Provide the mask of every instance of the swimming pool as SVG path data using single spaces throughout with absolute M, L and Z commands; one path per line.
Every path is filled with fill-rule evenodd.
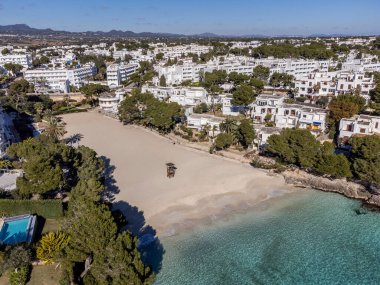
M 23 215 L 21 216 L 17 216 L 5 218 L 3 220 L 3 224 L 1 228 L 0 235 L 0 242 L 7 244 L 15 244 L 24 242 L 28 242 L 28 243 L 32 241 L 35 225 L 36 217 L 33 215 Z

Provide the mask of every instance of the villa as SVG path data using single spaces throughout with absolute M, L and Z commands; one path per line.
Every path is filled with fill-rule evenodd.
M 342 143 L 348 141 L 352 137 L 357 136 L 376 135 L 380 136 L 380 116 L 357 115 L 353 117 L 341 119 L 339 126 L 339 139 Z

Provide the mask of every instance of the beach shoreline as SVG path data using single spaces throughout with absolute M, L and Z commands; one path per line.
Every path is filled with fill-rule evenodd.
M 118 188 L 114 203 L 116 209 L 125 210 L 126 207 L 132 209 L 141 216 L 139 222 L 143 219 L 145 224 L 150 226 L 156 230 L 158 236 L 166 236 L 174 234 L 181 230 L 190 228 L 200 223 L 210 223 L 214 220 L 223 218 L 232 213 L 247 210 L 274 195 L 281 195 L 298 189 L 287 184 L 281 175 L 274 176 L 267 171 L 253 168 L 247 163 L 243 163 L 233 159 L 214 155 L 179 144 L 173 144 L 169 139 L 149 131 L 133 126 L 125 126 L 116 120 L 104 116 L 95 112 L 63 115 L 62 117 L 67 124 L 68 136 L 80 133 L 83 137 L 79 144 L 93 148 L 99 155 L 105 157 L 113 171 L 114 187 Z M 170 179 L 166 177 L 166 162 L 173 162 L 178 169 L 174 178 Z

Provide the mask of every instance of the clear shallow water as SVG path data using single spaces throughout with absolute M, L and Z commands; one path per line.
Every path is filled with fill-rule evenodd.
M 305 191 L 271 199 L 248 213 L 236 216 L 227 221 L 220 222 L 211 226 L 207 226 L 176 236 L 162 239 L 165 251 L 162 268 L 157 277 L 156 285 L 215 284 L 380 284 L 380 214 L 372 212 L 360 215 L 354 211 L 360 208 L 359 202 L 345 198 L 339 195 L 314 191 Z
M 24 218 L 12 221 L 5 222 L 2 228 L 1 227 L 0 237 L 0 241 L 1 241 L 5 244 L 13 244 L 17 243 L 24 242 L 27 240 L 27 230 L 30 219 L 29 216 L 28 218 Z

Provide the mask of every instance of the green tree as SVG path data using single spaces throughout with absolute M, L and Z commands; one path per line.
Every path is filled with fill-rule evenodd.
M 45 129 L 44 132 L 45 135 L 57 141 L 58 140 L 62 138 L 66 133 L 65 127 L 65 123 L 56 117 L 52 116 L 50 117 L 48 117 L 46 122 L 47 124 Z
M 345 94 L 343 95 L 339 95 L 333 99 L 330 103 L 328 107 L 329 111 L 329 118 L 333 123 L 337 123 L 343 118 L 349 118 L 363 110 L 365 105 L 365 100 L 363 97 L 349 94 Z
M 313 135 L 307 130 L 301 129 L 283 129 L 278 135 L 276 134 L 270 136 L 268 140 L 268 144 L 267 151 L 268 152 L 280 158 L 280 160 L 284 162 L 289 164 L 293 164 L 305 168 L 309 168 L 313 167 L 316 161 L 317 156 L 320 145 Z
M 237 120 L 235 118 L 231 117 L 227 117 L 224 121 L 225 122 L 220 123 L 220 130 L 223 132 L 231 134 L 237 133 L 236 132 L 238 128 Z
M 247 85 L 244 84 L 237 87 L 235 91 L 233 93 L 233 97 L 232 104 L 235 105 L 241 106 L 245 106 L 245 107 L 252 103 L 255 99 L 255 94 L 251 86 Z
M 380 83 L 377 83 L 376 87 L 370 91 L 371 100 L 378 104 L 380 103 Z
M 317 156 L 317 160 L 314 167 L 316 171 L 322 174 L 326 174 L 336 178 L 351 177 L 352 175 L 350 168 L 351 167 L 350 163 L 346 157 L 342 154 L 336 155 L 335 153 L 335 149 L 332 143 L 326 141 L 321 147 L 319 152 Z
M 5 65 L 4 63 L 4 68 L 16 75 L 17 74 L 23 69 L 23 66 L 19 64 L 10 63 L 6 63 Z
M 285 73 L 282 73 L 274 72 L 271 77 L 269 83 L 271 86 L 278 87 L 285 87 L 289 86 L 293 83 L 294 77 Z
M 217 135 L 215 141 L 215 145 L 216 149 L 220 149 L 219 150 L 228 148 L 229 147 L 233 144 L 234 140 L 234 138 L 232 134 L 228 133 L 221 133 Z
M 249 80 L 249 76 L 248 76 L 244 74 L 235 72 L 230 72 L 228 76 L 229 80 L 233 82 L 235 85 L 239 85 Z
M 109 90 L 109 87 L 104 85 L 98 84 L 89 84 L 82 86 L 79 90 L 91 101 L 89 102 L 93 102 L 93 97 L 99 97 L 101 93 L 110 91 Z
M 259 65 L 253 68 L 253 72 L 252 77 L 256 79 L 258 79 L 265 82 L 268 80 L 270 73 L 270 69 L 267 67 L 261 66 L 263 65 Z
M 144 265 L 141 260 L 140 254 L 138 250 L 138 241 L 136 237 L 132 237 L 129 233 L 125 232 L 118 235 L 116 239 L 110 241 L 107 245 L 103 252 L 101 252 L 95 256 L 93 265 L 91 268 L 90 273 L 96 281 L 101 282 L 104 280 L 108 280 L 109 284 L 151 284 L 154 280 L 155 277 L 150 268 Z
M 245 148 L 247 148 L 252 144 L 254 139 L 255 139 L 255 130 L 254 132 L 252 121 L 249 119 L 243 119 L 240 123 L 240 124 L 237 130 L 236 135 L 240 144 Z
M 380 138 L 376 136 L 366 136 L 364 137 L 355 137 L 350 140 L 349 144 L 351 145 L 352 149 L 351 151 L 352 155 L 353 170 L 355 175 L 362 180 L 376 185 L 380 185 Z
M 157 53 L 156 56 L 156 60 L 159 61 L 163 60 L 164 56 L 164 54 L 162 53 Z
M 43 157 L 35 156 L 24 162 L 23 165 L 24 175 L 17 178 L 16 184 L 20 194 L 27 196 L 31 194 L 41 194 L 60 189 L 63 185 L 64 181 L 62 168 L 51 158 L 47 159 Z
M 2 49 L 1 53 L 2 55 L 6 55 L 10 53 L 9 49 L 7 48 L 3 48 L 5 49 Z
M 200 114 L 203 113 L 207 113 L 209 110 L 209 108 L 207 104 L 203 102 L 198 105 L 197 105 L 193 108 L 193 112 L 196 113 Z
M 161 87 L 166 87 L 166 79 L 164 75 L 163 74 L 160 78 L 160 83 L 159 83 Z

